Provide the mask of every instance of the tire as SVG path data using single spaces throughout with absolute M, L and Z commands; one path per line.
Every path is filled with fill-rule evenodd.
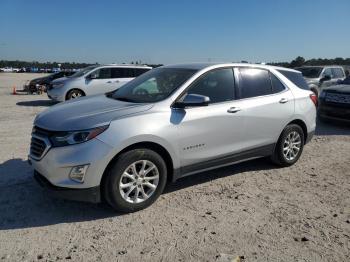
M 66 100 L 69 100 L 77 98 L 82 96 L 86 96 L 85 95 L 81 90 L 77 89 L 73 89 L 69 91 L 66 97 Z
M 134 212 L 145 208 L 154 203 L 163 191 L 167 180 L 167 169 L 166 164 L 162 157 L 157 153 L 151 150 L 143 148 L 145 149 L 135 149 L 124 153 L 118 157 L 107 172 L 107 176 L 104 181 L 103 190 L 107 203 L 117 211 L 124 212 Z M 146 172 L 142 174 L 142 168 Z
M 296 163 L 302 153 L 305 141 L 304 137 L 304 133 L 301 127 L 295 124 L 287 125 L 281 134 L 275 148 L 274 153 L 271 158 L 274 163 L 280 166 L 285 167 L 290 166 Z M 288 141 L 293 141 L 294 145 L 289 143 L 291 148 L 286 149 Z M 300 148 L 297 151 L 296 147 Z

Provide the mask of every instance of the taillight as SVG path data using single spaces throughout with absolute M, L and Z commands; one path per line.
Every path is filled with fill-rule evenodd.
M 310 98 L 316 107 L 318 106 L 318 99 L 317 95 L 313 93 L 314 94 L 310 94 Z

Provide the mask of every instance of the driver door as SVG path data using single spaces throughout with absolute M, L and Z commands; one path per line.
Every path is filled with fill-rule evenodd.
M 182 173 L 191 173 L 212 166 L 223 164 L 228 161 L 233 154 L 242 150 L 241 143 L 244 133 L 244 119 L 239 111 L 234 111 L 235 85 L 233 68 L 219 68 L 206 73 L 194 82 L 189 88 L 186 94 L 195 94 L 209 97 L 210 101 L 208 106 L 204 106 L 181 109 L 173 109 L 174 119 L 182 119 L 177 123 L 178 143 L 178 150 L 180 157 L 181 165 L 183 168 Z
M 327 76 L 331 77 L 330 78 L 330 80 L 321 81 L 320 79 L 320 84 L 319 84 L 321 91 L 322 89 L 323 88 L 328 87 L 332 85 L 334 81 L 333 76 L 333 74 L 331 68 L 325 68 L 322 73 L 321 75 L 321 79 L 322 79 Z
M 113 86 L 113 80 L 111 76 L 111 68 L 101 68 L 92 72 L 88 78 L 87 77 L 86 82 L 87 90 L 89 95 L 100 94 L 102 94 L 110 91 Z

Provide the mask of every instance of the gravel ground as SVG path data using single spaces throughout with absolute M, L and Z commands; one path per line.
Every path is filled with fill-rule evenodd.
M 307 145 L 301 158 L 297 164 L 288 168 L 277 168 L 263 159 L 246 162 L 179 180 L 176 184 L 169 185 L 158 201 L 146 210 L 130 214 L 117 214 L 106 206 L 80 203 L 48 198 L 32 179 L 32 169 L 26 162 L 32 124 L 35 115 L 52 104 L 44 95 L 20 95 L 14 96 L 10 94 L 12 85 L 19 87 L 27 80 L 38 76 L 33 74 L 20 74 L 0 73 L 0 261 L 55 261 L 60 260 L 87 261 L 231 261 L 240 256 L 242 261 L 350 261 L 350 127 L 327 124 L 318 124 L 316 135 L 311 143 Z

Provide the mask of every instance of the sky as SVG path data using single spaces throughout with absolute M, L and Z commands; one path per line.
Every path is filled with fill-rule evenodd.
M 51 61 L 63 62 L 112 63 L 120 63 L 140 60 L 145 63 L 160 63 L 165 64 L 189 62 L 226 61 L 273 62 L 290 61 L 300 55 L 307 59 L 320 58 L 350 57 L 350 0 L 211 0 L 194 1 L 188 0 L 133 0 L 129 1 L 107 0 L 92 1 L 88 0 L 52 0 L 48 1 L 34 0 L 0 0 L 0 60 Z

